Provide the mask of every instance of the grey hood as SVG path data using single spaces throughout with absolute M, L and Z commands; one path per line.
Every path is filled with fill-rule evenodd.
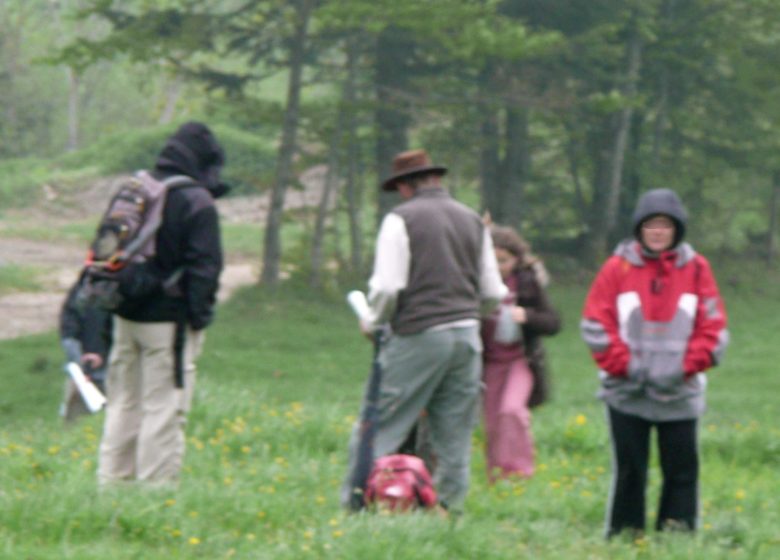
M 677 246 L 685 236 L 688 214 L 680 199 L 676 193 L 670 189 L 663 188 L 651 190 L 643 194 L 638 201 L 632 218 L 634 235 L 636 239 L 641 241 L 640 229 L 642 223 L 652 216 L 659 215 L 669 216 L 675 223 L 675 237 L 673 246 Z

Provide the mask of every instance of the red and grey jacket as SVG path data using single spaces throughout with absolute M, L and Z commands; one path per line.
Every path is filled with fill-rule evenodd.
M 698 417 L 704 410 L 704 391 L 707 378 L 701 373 L 719 362 L 728 342 L 726 312 L 708 261 L 685 243 L 654 257 L 646 253 L 636 240 L 622 242 L 599 272 L 586 299 L 581 326 L 582 335 L 600 369 L 602 385 L 600 396 L 611 406 L 623 412 L 658 421 Z

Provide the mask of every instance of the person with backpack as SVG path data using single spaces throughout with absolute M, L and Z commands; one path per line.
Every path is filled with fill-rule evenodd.
M 153 484 L 177 483 L 182 464 L 185 446 L 184 427 L 195 384 L 195 360 L 200 351 L 206 328 L 213 320 L 218 282 L 223 264 L 219 225 L 214 200 L 228 189 L 220 180 L 220 172 L 225 160 L 222 147 L 206 125 L 190 121 L 180 127 L 165 143 L 152 170 L 147 174 L 141 174 L 141 180 L 167 184 L 160 222 L 153 238 L 153 253 L 142 260 L 132 260 L 116 272 L 121 300 L 115 311 L 114 336 L 107 381 L 107 402 L 104 428 L 99 450 L 98 478 L 101 485 L 133 480 Z
M 486 441 L 485 446 L 487 474 L 491 482 L 510 476 L 531 477 L 534 472 L 535 451 L 531 427 L 531 408 L 542 404 L 548 397 L 548 385 L 546 361 L 540 336 L 552 336 L 560 330 L 560 316 L 551 304 L 545 290 L 548 276 L 542 261 L 533 255 L 527 242 L 512 228 L 507 226 L 491 225 L 490 229 L 499 271 L 510 292 L 496 311 L 482 321 L 484 397 L 483 402 Z
M 656 530 L 695 530 L 698 521 L 699 459 L 697 440 L 697 423 L 705 409 L 706 370 L 720 363 L 729 340 L 725 307 L 708 261 L 684 241 L 688 215 L 678 195 L 670 189 L 653 189 L 641 195 L 633 215 L 633 238 L 621 242 L 595 278 L 584 305 L 581 332 L 599 368 L 600 398 L 605 401 L 613 454 L 613 477 L 606 517 L 606 534 L 608 539 L 624 530 L 640 535 L 645 529 L 645 498 L 651 429 L 656 431 L 663 480 L 655 526 Z
M 506 295 L 506 288 L 500 279 L 490 236 L 477 213 L 451 198 L 440 182 L 447 168 L 432 164 L 425 150 L 410 150 L 394 157 L 392 174 L 381 184 L 384 191 L 398 191 L 404 201 L 383 218 L 377 241 L 373 273 L 369 281 L 368 316 L 361 319 L 361 330 L 368 335 L 389 322 L 392 332 L 381 350 L 382 381 L 377 401 L 378 417 L 373 445 L 374 458 L 396 453 L 425 409 L 430 431 L 430 441 L 437 461 L 434 482 L 441 507 L 456 511 L 461 509 L 469 484 L 472 431 L 477 420 L 481 385 L 481 341 L 479 337 L 479 322 L 482 311 L 489 311 Z M 348 508 L 353 494 L 364 489 L 352 488 L 352 473 L 357 463 L 357 450 L 360 439 L 360 423 L 355 423 L 350 441 L 348 474 L 341 494 L 341 503 Z
M 60 312 L 59 323 L 60 342 L 68 362 L 74 362 L 84 370 L 85 374 L 97 387 L 101 392 L 105 391 L 105 379 L 112 334 L 112 318 L 110 312 L 95 306 L 83 306 L 78 304 L 77 297 L 83 278 L 81 274 L 78 279 L 69 290 Z M 69 376 L 65 383 L 64 397 L 60 407 L 60 415 L 67 424 L 73 423 L 77 418 L 90 413 L 73 381 Z

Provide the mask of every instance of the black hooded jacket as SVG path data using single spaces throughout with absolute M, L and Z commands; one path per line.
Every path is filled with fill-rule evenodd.
M 161 225 L 156 236 L 156 253 L 152 260 L 142 265 L 144 269 L 141 274 L 131 266 L 123 272 L 122 289 L 128 300 L 116 311 L 118 315 L 128 320 L 140 322 L 186 322 L 195 330 L 203 329 L 212 321 L 218 283 L 223 264 L 219 224 L 214 200 L 228 189 L 218 179 L 224 160 L 223 150 L 211 132 L 205 125 L 192 122 L 184 125 L 166 142 L 152 171 L 154 177 L 161 180 L 174 175 L 187 175 L 193 179 L 193 183 L 173 187 L 168 191 Z M 139 297 L 132 297 L 133 284 L 140 281 L 156 284 L 152 293 Z M 165 287 L 161 284 L 181 273 L 180 279 Z

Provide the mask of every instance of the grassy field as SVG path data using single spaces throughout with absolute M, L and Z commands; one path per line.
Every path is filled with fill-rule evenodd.
M 593 397 L 596 387 L 595 372 L 577 332 L 577 320 L 585 290 L 584 286 L 557 286 L 551 294 L 565 316 L 565 330 L 547 343 L 554 375 L 554 400 L 534 414 L 539 471 L 533 480 L 486 485 L 480 431 L 475 434 L 472 487 L 463 517 L 453 521 L 430 515 L 345 515 L 338 506 L 338 488 L 343 475 L 347 435 L 359 404 L 370 361 L 370 346 L 359 334 L 343 300 L 314 295 L 290 285 L 273 294 L 256 288 L 246 290 L 220 310 L 201 359 L 195 406 L 189 420 L 185 468 L 179 491 L 155 491 L 129 487 L 98 493 L 95 482 L 96 453 L 102 418 L 94 415 L 66 431 L 55 416 L 63 380 L 60 353 L 54 333 L 0 343 L 0 559 L 146 559 L 171 558 L 500 559 L 635 559 L 780 558 L 780 429 L 777 418 L 780 379 L 775 370 L 780 354 L 772 338 L 780 329 L 780 317 L 769 295 L 736 288 L 726 290 L 733 340 L 725 364 L 710 375 L 710 409 L 702 421 L 702 528 L 695 536 L 650 533 L 642 539 L 605 542 L 602 536 L 610 461 L 602 407 Z M 649 492 L 649 506 L 656 504 L 659 476 L 654 466 Z
M 40 284 L 36 279 L 41 272 L 40 267 L 21 266 L 15 265 L 7 264 L 4 266 L 0 266 L 0 296 L 16 291 L 38 291 L 40 288 Z

